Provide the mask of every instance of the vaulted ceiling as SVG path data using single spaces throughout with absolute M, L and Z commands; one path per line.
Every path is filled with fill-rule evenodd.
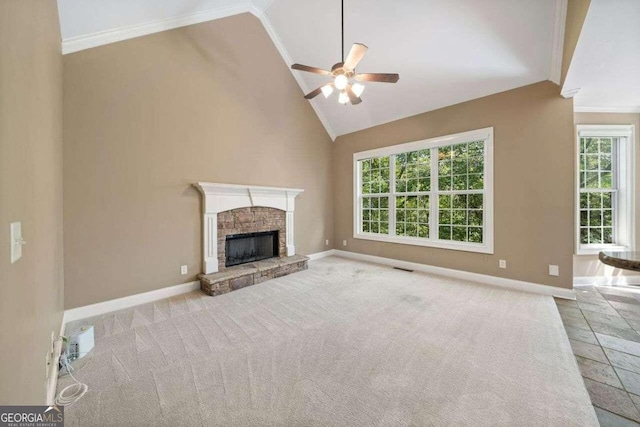
M 369 51 L 358 67 L 358 72 L 391 72 L 401 74 L 398 84 L 366 83 L 362 104 L 344 106 L 337 103 L 335 94 L 327 100 L 321 95 L 311 102 L 329 134 L 333 137 L 457 103 L 549 79 L 558 81 L 563 31 L 563 0 L 408 0 L 400 1 L 378 0 L 345 0 L 345 50 L 356 42 L 367 44 Z M 253 13 L 260 19 L 288 65 L 295 62 L 327 69 L 340 60 L 340 0 L 109 0 L 58 0 L 63 42 L 63 52 L 67 53 L 146 34 L 245 12 Z M 326 77 L 293 71 L 301 87 L 301 96 L 326 82 Z
M 563 88 L 563 93 L 577 92 L 574 97 L 574 104 L 577 111 L 611 112 L 640 112 L 640 0 L 592 0 L 572 60 Z

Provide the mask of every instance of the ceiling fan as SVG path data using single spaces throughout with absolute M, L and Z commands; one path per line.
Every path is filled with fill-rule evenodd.
M 305 95 L 305 98 L 310 100 L 322 92 L 327 99 L 335 88 L 339 91 L 338 103 L 345 105 L 349 102 L 353 105 L 359 104 L 363 101 L 360 97 L 366 86 L 356 82 L 362 82 L 367 81 L 371 82 L 396 83 L 399 79 L 399 74 L 379 73 L 369 73 L 357 74 L 355 70 L 358 64 L 364 56 L 368 49 L 364 44 L 354 43 L 345 61 L 344 54 L 344 0 L 341 0 L 342 62 L 337 63 L 332 67 L 330 71 L 300 64 L 292 64 L 291 69 L 298 70 L 323 75 L 330 77 L 334 80 L 322 86 Z M 352 84 L 352 80 L 357 81 Z

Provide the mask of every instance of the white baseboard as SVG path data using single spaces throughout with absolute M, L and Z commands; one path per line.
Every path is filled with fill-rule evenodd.
M 628 276 L 596 276 L 574 277 L 573 282 L 575 286 L 593 285 L 604 286 L 617 286 L 636 285 L 640 285 L 640 275 L 630 275 Z
M 310 259 L 312 261 L 320 259 L 331 256 L 335 254 L 335 249 L 325 251 L 307 255 Z
M 556 297 L 567 299 L 575 300 L 575 291 L 572 289 L 566 289 L 545 285 L 511 279 L 439 267 L 418 263 L 411 262 L 339 250 L 334 250 L 333 255 L 345 258 L 375 263 L 433 274 L 436 274 L 500 287 Z
M 64 314 L 64 325 L 68 322 L 74 321 L 123 309 L 146 303 L 155 301 L 186 293 L 200 288 L 199 280 L 152 291 L 98 303 L 66 310 Z

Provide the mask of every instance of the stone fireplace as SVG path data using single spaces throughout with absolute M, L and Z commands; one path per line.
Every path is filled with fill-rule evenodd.
M 286 234 L 286 212 L 279 209 L 264 207 L 250 207 L 248 208 L 239 208 L 219 213 L 217 220 L 218 236 L 217 240 L 218 260 L 218 271 L 223 271 L 226 267 L 273 257 L 282 257 L 287 256 Z M 270 237 L 271 249 L 266 245 Z M 229 248 L 233 250 L 233 254 L 228 253 Z
M 275 229 L 280 230 L 280 237 L 283 241 L 281 256 L 290 256 L 295 255 L 294 235 L 294 224 L 295 198 L 305 190 L 296 189 L 199 182 L 193 185 L 203 194 L 203 254 L 204 274 L 210 274 L 223 270 L 225 266 L 224 258 L 220 259 L 218 252 L 224 249 L 224 240 L 219 239 L 219 234 L 235 234 L 264 231 Z M 277 228 L 267 228 L 273 226 Z
M 294 222 L 295 198 L 304 190 L 296 189 L 237 185 L 199 182 L 194 184 L 203 195 L 203 256 L 204 274 L 199 276 L 202 290 L 210 295 L 216 295 L 305 269 L 309 258 L 295 254 L 294 235 Z

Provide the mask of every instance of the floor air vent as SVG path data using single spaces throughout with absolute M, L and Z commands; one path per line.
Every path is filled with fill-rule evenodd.
M 407 269 L 398 267 L 393 267 L 393 269 L 399 270 L 407 272 L 414 272 L 414 270 Z

